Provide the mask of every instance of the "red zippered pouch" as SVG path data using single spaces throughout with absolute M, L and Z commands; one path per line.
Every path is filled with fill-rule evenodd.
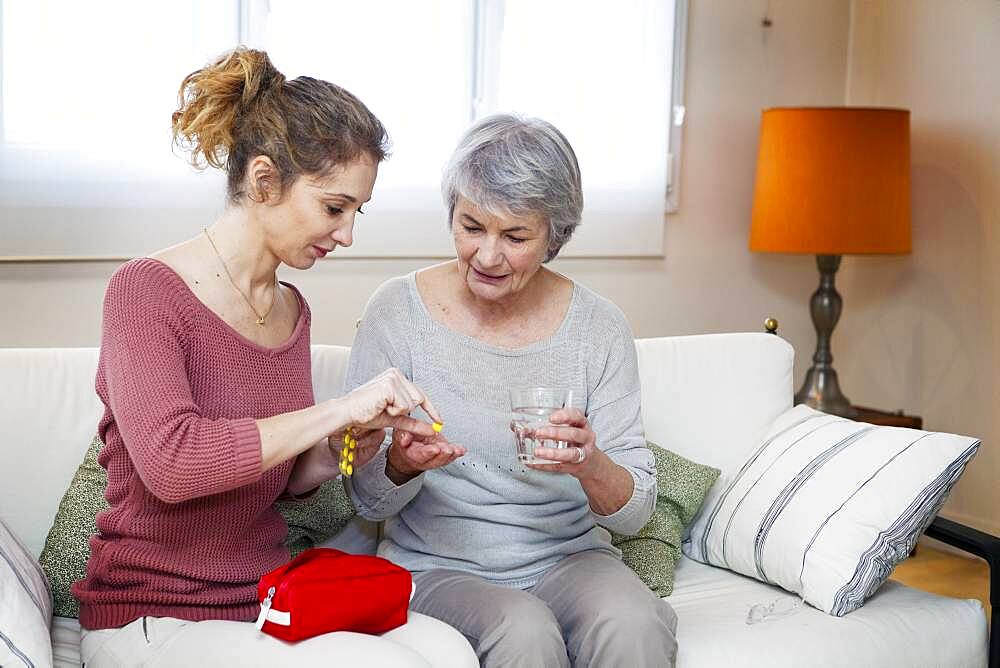
M 353 555 L 329 548 L 312 548 L 305 551 L 288 563 L 264 575 L 258 585 L 258 599 L 261 604 L 261 611 L 256 623 L 257 629 L 285 641 L 296 641 L 335 631 L 349 631 L 373 634 L 381 634 L 406 623 L 408 606 L 413 590 L 411 573 L 390 561 L 376 556 Z

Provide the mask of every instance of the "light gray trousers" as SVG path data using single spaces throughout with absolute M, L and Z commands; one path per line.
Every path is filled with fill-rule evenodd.
M 670 605 L 651 592 L 628 567 L 607 552 L 588 551 L 565 558 L 547 572 L 535 586 L 528 591 L 495 585 L 480 577 L 455 570 L 435 570 L 414 574 L 416 592 L 410 608 L 457 628 L 472 644 L 483 667 L 597 667 L 661 668 L 675 666 L 677 617 Z

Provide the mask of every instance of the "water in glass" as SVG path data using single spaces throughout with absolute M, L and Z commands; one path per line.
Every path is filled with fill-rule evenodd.
M 548 464 L 557 462 L 536 457 L 534 453 L 536 448 L 565 448 L 568 444 L 564 441 L 536 438 L 535 433 L 540 428 L 550 426 L 549 416 L 554 412 L 570 405 L 571 395 L 569 390 L 554 388 L 511 389 L 512 418 L 510 426 L 515 438 L 517 459 L 523 463 Z

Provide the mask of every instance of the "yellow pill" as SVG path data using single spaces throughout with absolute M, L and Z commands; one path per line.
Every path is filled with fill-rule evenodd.
M 354 453 L 349 451 L 347 460 L 350 464 L 351 463 L 354 461 Z
M 342 459 L 339 464 L 339 466 L 341 473 L 346 473 L 346 463 Z
M 432 428 L 435 432 L 439 433 L 442 431 L 443 427 L 443 423 L 435 422 L 432 424 Z
M 350 449 L 355 449 L 357 446 L 357 442 L 356 440 L 352 438 L 348 444 Z
M 344 445 L 349 444 L 351 438 L 349 432 L 345 432 L 343 439 Z
M 353 465 L 349 463 L 346 466 L 346 475 L 351 476 L 353 473 Z

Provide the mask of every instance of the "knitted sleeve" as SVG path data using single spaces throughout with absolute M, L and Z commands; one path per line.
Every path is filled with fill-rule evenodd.
M 261 475 L 261 446 L 259 433 L 254 419 L 209 419 L 203 416 L 192 398 L 184 341 L 186 302 L 171 291 L 145 260 L 125 264 L 111 279 L 104 302 L 101 360 L 108 404 L 118 430 L 137 471 L 147 489 L 163 502 L 177 503 L 234 489 L 258 480 Z
M 591 360 L 587 417 L 597 437 L 597 446 L 615 462 L 630 472 L 634 482 L 633 494 L 623 507 L 611 515 L 605 516 L 595 514 L 595 520 L 607 529 L 626 535 L 632 535 L 645 525 L 652 513 L 656 498 L 655 460 L 652 453 L 646 446 L 641 415 L 641 400 L 637 356 L 631 331 L 623 313 L 610 302 L 600 299 L 595 310 L 590 333 L 594 354 Z

